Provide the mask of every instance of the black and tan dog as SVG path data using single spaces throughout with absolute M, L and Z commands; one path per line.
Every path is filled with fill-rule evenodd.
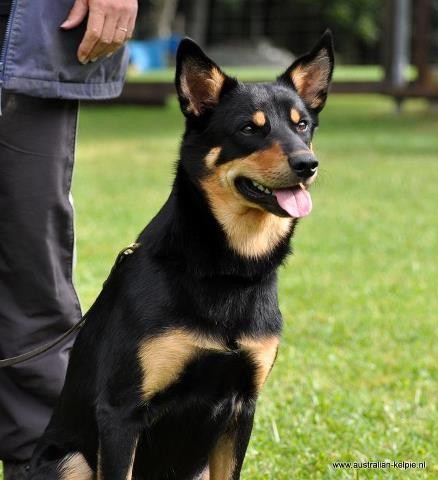
M 318 164 L 310 145 L 318 114 L 324 105 L 333 69 L 332 36 L 327 32 L 311 52 L 300 58 L 272 84 L 243 84 L 228 76 L 188 38 L 181 43 L 177 57 L 176 85 L 186 124 L 176 176 L 169 200 L 137 239 L 140 246 L 115 269 L 88 314 L 73 349 L 64 388 L 53 417 L 33 456 L 31 480 L 152 480 L 209 478 L 213 480 L 238 480 L 252 428 L 256 399 L 275 361 L 282 324 L 277 298 L 277 269 L 290 251 L 289 244 L 297 219 L 308 214 L 313 206 L 307 188 L 316 177 Z

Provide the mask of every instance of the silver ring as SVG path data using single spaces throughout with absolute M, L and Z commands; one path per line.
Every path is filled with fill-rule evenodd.
M 123 27 L 120 27 L 119 25 L 118 29 L 126 33 L 128 32 L 128 29 Z

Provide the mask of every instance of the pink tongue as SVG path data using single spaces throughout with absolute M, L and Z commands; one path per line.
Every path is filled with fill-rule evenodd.
M 291 217 L 298 218 L 306 216 L 312 211 L 312 201 L 309 192 L 303 189 L 299 186 L 293 188 L 274 191 L 276 197 L 279 205 L 286 211 L 288 212 Z

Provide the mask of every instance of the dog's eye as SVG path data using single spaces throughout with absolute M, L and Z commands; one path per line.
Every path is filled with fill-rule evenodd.
M 251 135 L 257 132 L 257 127 L 252 123 L 247 123 L 249 124 L 245 124 L 240 130 L 243 134 L 247 135 Z
M 308 127 L 308 122 L 304 120 L 301 120 L 297 125 L 297 127 L 296 127 L 299 132 L 303 132 L 307 131 Z

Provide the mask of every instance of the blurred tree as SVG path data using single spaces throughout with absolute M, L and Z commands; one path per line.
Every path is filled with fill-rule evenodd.
M 196 41 L 203 46 L 204 46 L 207 40 L 207 33 L 208 19 L 210 7 L 210 0 L 192 0 L 190 7 L 188 27 L 187 30 L 187 34 Z
M 346 61 L 365 62 L 369 62 L 374 63 L 380 61 L 381 55 L 377 49 L 379 42 L 381 32 L 382 10 L 383 4 L 382 0 L 334 0 L 330 2 L 323 2 L 323 0 L 315 0 L 322 4 L 326 3 L 325 11 L 328 22 L 332 27 L 335 32 L 340 53 L 344 56 Z M 328 3 L 330 3 L 330 8 L 326 8 Z
M 271 3 L 268 26 L 268 35 L 274 37 L 277 43 L 294 51 L 307 49 L 311 47 L 317 35 L 327 28 L 331 28 L 336 38 L 336 50 L 345 61 L 363 63 L 380 61 L 379 46 L 379 40 L 381 28 L 382 0 L 333 0 L 329 2 L 325 0 L 276 0 Z
M 176 15 L 177 7 L 178 0 L 155 0 L 154 3 L 155 5 L 154 12 L 156 20 L 157 30 L 157 37 L 163 37 L 170 36 L 172 32 L 173 23 Z
M 431 28 L 433 33 L 438 31 L 438 0 L 432 0 L 432 16 L 431 20 L 432 24 Z M 435 67 L 437 67 L 438 61 L 438 35 L 434 34 L 436 35 L 432 35 L 431 42 L 431 59 L 434 59 Z
M 349 62 L 374 63 L 380 61 L 379 42 L 381 30 L 382 0 L 301 0 L 210 0 L 209 22 L 206 33 L 208 44 L 217 43 L 242 41 L 246 42 L 263 37 L 271 38 L 275 44 L 297 53 L 311 47 L 315 43 L 315 38 L 329 26 L 335 34 L 337 51 L 343 59 Z
M 379 29 L 378 20 L 378 9 L 382 7 L 382 0 L 332 0 L 330 3 L 330 8 L 326 8 L 327 18 L 345 33 L 353 37 L 356 36 L 366 43 L 372 44 L 378 40 Z M 323 5 L 329 3 L 322 0 L 313 0 Z
M 168 36 L 172 33 L 178 5 L 178 0 L 141 0 L 139 3 L 139 11 L 136 29 L 136 36 L 140 38 L 157 37 L 164 37 Z
M 137 33 L 141 38 L 163 34 L 174 27 L 176 14 L 181 20 L 180 25 L 185 25 L 184 31 L 202 44 L 207 45 L 228 42 L 251 42 L 263 37 L 271 39 L 274 44 L 288 49 L 294 53 L 299 53 L 308 49 L 314 44 L 315 40 L 327 27 L 331 28 L 335 36 L 338 58 L 347 63 L 377 63 L 381 61 L 381 46 L 385 39 L 385 30 L 382 26 L 384 13 L 383 0 L 199 0 L 141 0 Z M 433 4 L 433 21 L 437 24 L 438 8 L 438 0 L 431 0 Z M 436 50 L 438 41 L 436 37 L 433 41 Z

